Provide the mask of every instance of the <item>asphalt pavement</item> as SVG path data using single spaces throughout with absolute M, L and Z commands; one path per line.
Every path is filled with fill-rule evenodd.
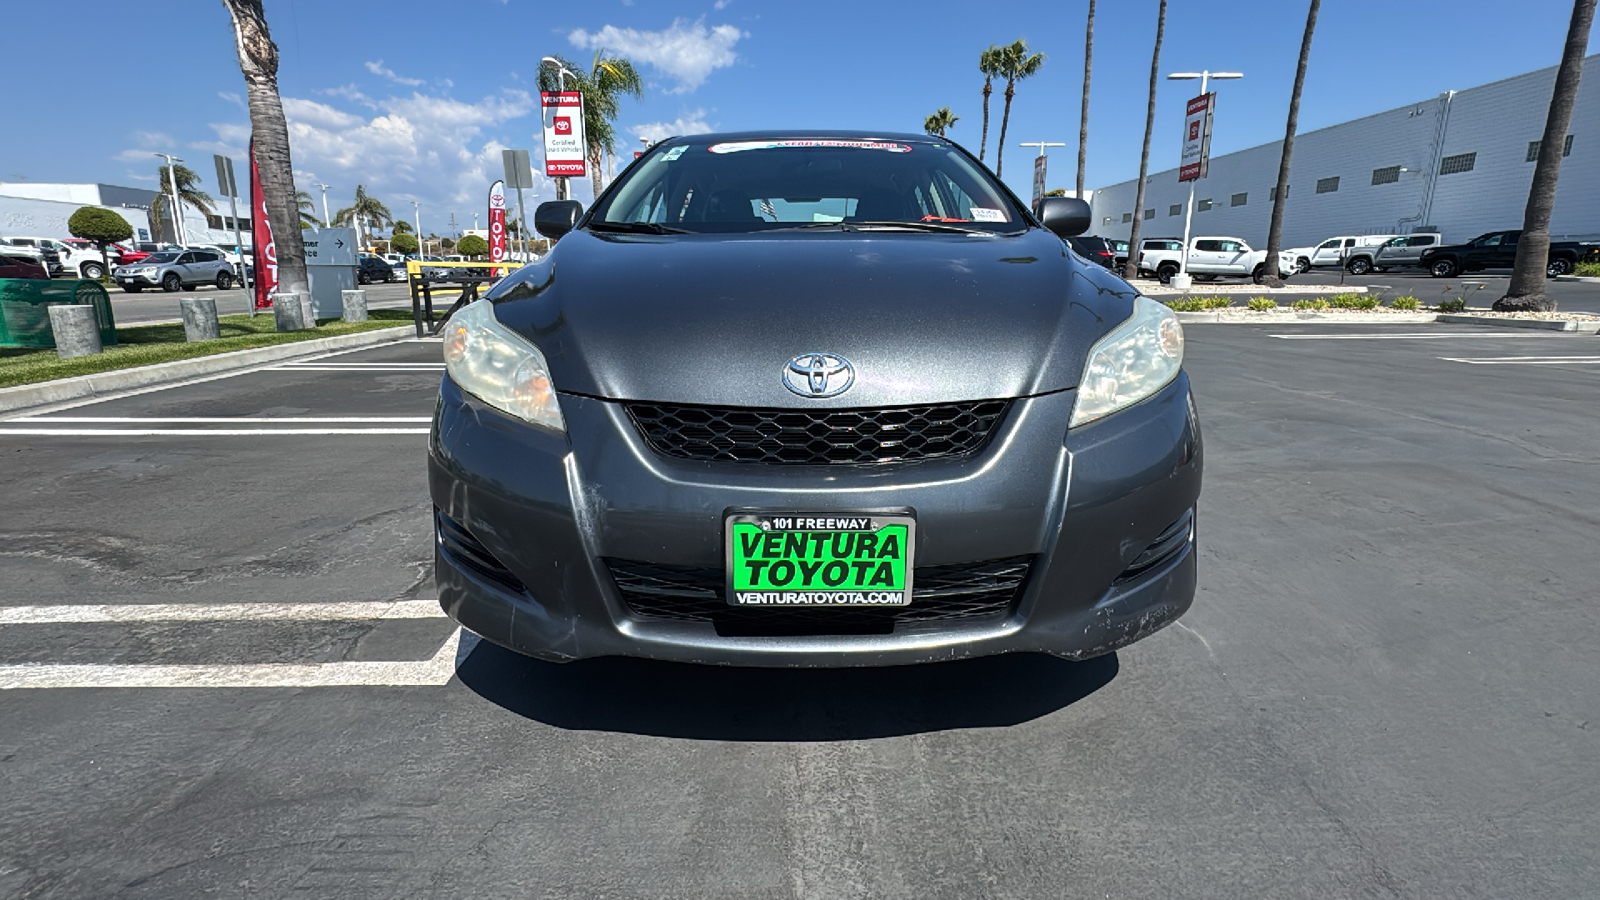
M 424 462 L 440 345 L 410 341 L 1 421 L 0 572 L 0 897 L 512 897 L 1578 897 L 1600 885 L 1600 669 L 1597 665 L 1600 499 L 1600 339 L 1545 332 L 1425 326 L 1344 327 L 1191 325 L 1189 361 L 1207 441 L 1199 597 L 1180 623 L 1114 655 L 1079 664 L 1023 655 L 910 668 L 833 671 L 740 670 L 619 660 L 540 664 L 464 636 L 436 611 Z
M 1510 278 L 1510 272 L 1474 273 L 1450 279 L 1436 279 L 1423 272 L 1405 272 L 1395 271 L 1358 276 L 1345 275 L 1342 280 L 1338 269 L 1315 269 L 1290 279 L 1290 285 L 1312 284 L 1333 286 L 1343 284 L 1363 286 L 1373 289 L 1383 286 L 1391 288 L 1383 294 L 1389 298 L 1406 295 L 1415 296 L 1426 305 L 1433 306 L 1442 301 L 1465 296 L 1472 307 L 1488 307 L 1507 292 Z M 1600 284 L 1546 280 L 1546 294 L 1555 300 L 1560 311 L 1600 314 Z

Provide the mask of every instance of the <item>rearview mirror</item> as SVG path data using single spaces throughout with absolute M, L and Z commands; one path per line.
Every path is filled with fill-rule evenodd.
M 583 206 L 576 200 L 558 200 L 541 203 L 536 209 L 535 218 L 535 230 L 542 235 L 553 240 L 557 239 L 573 230 L 583 213 Z
M 1042 198 L 1038 211 L 1038 216 L 1044 227 L 1061 237 L 1067 237 L 1080 235 L 1089 228 L 1093 216 L 1088 202 L 1078 198 L 1054 197 Z

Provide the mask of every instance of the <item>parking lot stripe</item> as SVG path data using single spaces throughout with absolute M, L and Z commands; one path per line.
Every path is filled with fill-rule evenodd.
M 1443 340 L 1466 339 L 1527 339 L 1548 338 L 1549 334 L 1518 332 L 1503 333 L 1469 332 L 1454 334 L 1430 333 L 1300 334 L 1271 334 L 1270 337 L 1287 340 Z
M 478 639 L 457 627 L 434 655 L 422 661 L 350 661 L 304 664 L 170 665 L 37 664 L 0 665 L 0 690 L 17 689 L 109 688 L 298 688 L 360 686 L 444 686 L 453 677 L 460 652 L 474 646 Z
M 1600 365 L 1600 356 L 1528 356 L 1524 357 L 1502 357 L 1468 358 L 1438 357 L 1442 360 L 1477 365 Z
M 58 416 L 45 414 L 34 416 L 22 416 L 6 422 L 67 423 L 78 424 L 138 424 L 142 423 L 181 424 L 279 423 L 298 424 L 318 423 L 327 424 L 407 424 L 431 422 L 431 418 L 426 416 L 364 417 L 360 416 L 338 417 L 100 417 Z
M 275 367 L 270 371 L 352 372 L 401 372 L 424 373 L 444 370 L 445 366 L 441 364 L 431 364 L 420 367 L 402 367 L 374 364 L 357 366 L 305 365 L 283 366 Z
M 51 428 L 22 428 L 0 427 L 0 435 L 15 436 L 82 437 L 106 436 L 113 437 L 158 436 L 195 436 L 228 437 L 278 435 L 323 436 L 365 435 L 429 435 L 429 428 L 299 428 L 209 429 L 201 428 L 179 429 Z
M 277 620 L 318 621 L 445 618 L 438 602 L 430 600 L 401 601 L 358 601 L 335 603 L 142 604 L 17 606 L 0 607 L 0 625 L 67 624 L 220 621 L 273 621 Z

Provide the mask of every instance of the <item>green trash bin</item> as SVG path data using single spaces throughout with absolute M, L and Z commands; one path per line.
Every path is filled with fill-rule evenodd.
M 56 347 L 47 309 L 52 305 L 90 305 L 95 308 L 102 346 L 116 345 L 116 332 L 109 294 L 99 282 L 87 280 L 0 279 L 0 347 L 49 349 Z

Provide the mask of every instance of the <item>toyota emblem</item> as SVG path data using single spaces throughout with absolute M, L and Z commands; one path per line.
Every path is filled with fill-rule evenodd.
M 851 363 L 843 357 L 832 353 L 806 353 L 794 357 L 785 364 L 782 377 L 784 385 L 796 395 L 818 399 L 831 397 L 841 394 L 853 384 L 855 371 Z

